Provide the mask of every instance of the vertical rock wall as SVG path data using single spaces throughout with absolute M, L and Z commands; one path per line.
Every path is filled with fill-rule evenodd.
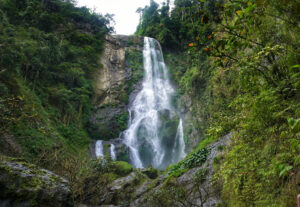
M 141 81 L 143 76 L 143 37 L 131 36 L 115 35 L 117 36 L 108 36 L 107 35 L 103 53 L 100 60 L 103 66 L 103 67 L 94 74 L 94 108 L 90 119 L 89 132 L 91 137 L 96 140 L 100 139 L 108 141 L 103 143 L 108 147 L 111 142 L 117 146 L 117 151 L 127 151 L 124 149 L 120 149 L 122 142 L 117 139 L 122 131 L 126 129 L 128 120 L 128 105 L 139 90 Z M 120 158 L 118 159 L 126 160 L 126 158 Z M 126 152 L 120 154 L 126 155 Z

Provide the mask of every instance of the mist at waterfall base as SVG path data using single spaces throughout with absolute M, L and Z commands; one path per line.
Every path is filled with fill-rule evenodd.
M 165 64 L 160 44 L 157 40 L 151 38 L 145 37 L 143 54 L 145 75 L 144 76 L 142 89 L 137 95 L 129 108 L 129 121 L 127 130 L 124 131 L 122 135 L 125 144 L 129 147 L 131 163 L 134 167 L 139 168 L 147 167 L 150 165 L 156 168 L 162 169 L 181 160 L 185 155 L 185 145 L 183 135 L 183 131 L 182 120 L 172 104 L 172 99 L 175 93 L 175 89 L 171 84 L 168 76 L 168 72 Z
M 169 78 L 167 68 L 164 62 L 163 54 L 159 42 L 152 38 L 145 37 L 144 41 L 143 58 L 145 75 L 142 84 L 142 88 L 130 105 L 129 108 L 129 120 L 128 127 L 120 136 L 123 140 L 124 144 L 129 147 L 131 164 L 137 168 L 142 168 L 152 166 L 159 169 L 163 169 L 173 163 L 177 163 L 186 156 L 182 120 L 176 109 L 172 104 L 172 98 L 174 98 L 175 90 L 171 84 Z M 98 140 L 95 145 L 96 157 L 104 157 L 102 140 Z M 115 146 L 111 143 L 110 154 L 114 160 L 116 159 Z

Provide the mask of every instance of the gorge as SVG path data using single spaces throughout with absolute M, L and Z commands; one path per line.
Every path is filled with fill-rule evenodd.
M 74 0 L 0 0 L 0 206 L 11 207 L 29 206 L 128 207 L 224 207 L 262 206 L 267 207 L 294 207 L 300 190 L 300 45 L 300 2 L 293 0 L 184 0 L 166 1 L 160 5 L 153 0 L 146 6 L 137 10 L 141 17 L 135 35 L 113 35 L 113 14 L 102 15 L 85 7 L 78 7 Z

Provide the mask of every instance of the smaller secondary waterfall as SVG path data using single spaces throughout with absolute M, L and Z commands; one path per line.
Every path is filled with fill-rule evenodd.
M 104 156 L 103 147 L 103 141 L 102 140 L 98 140 L 97 142 L 96 140 L 95 147 L 95 154 L 97 158 L 99 157 L 103 157 Z
M 111 144 L 110 149 L 110 154 L 112 159 L 115 160 L 116 160 L 116 158 L 115 145 L 113 144 Z
M 156 168 L 164 168 L 173 163 L 180 161 L 185 155 L 185 145 L 184 141 L 182 121 L 171 102 L 173 95 L 174 97 L 175 90 L 171 84 L 168 76 L 168 72 L 163 57 L 160 45 L 155 39 L 144 37 L 144 48 L 143 52 L 145 76 L 144 76 L 142 89 L 137 95 L 135 99 L 129 107 L 129 113 L 130 117 L 128 127 L 123 133 L 124 139 L 124 143 L 130 148 L 130 158 L 133 165 L 138 168 L 142 168 L 151 165 Z
M 95 154 L 97 158 L 104 157 L 104 153 L 103 140 L 97 140 L 95 144 Z M 114 144 L 110 144 L 110 155 L 113 160 L 116 160 L 116 155 L 115 146 Z

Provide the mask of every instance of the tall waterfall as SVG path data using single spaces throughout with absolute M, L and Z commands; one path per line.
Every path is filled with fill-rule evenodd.
M 129 107 L 129 112 L 130 118 L 127 130 L 123 132 L 124 142 L 130 149 L 130 158 L 133 165 L 138 168 L 148 167 L 149 164 L 156 168 L 164 168 L 171 164 L 180 161 L 185 155 L 185 147 L 183 133 L 182 121 L 172 104 L 172 97 L 174 96 L 175 90 L 171 84 L 168 76 L 168 72 L 165 64 L 161 48 L 159 42 L 151 38 L 145 37 L 143 55 L 145 76 L 144 76 L 142 89 L 137 95 L 135 99 Z

